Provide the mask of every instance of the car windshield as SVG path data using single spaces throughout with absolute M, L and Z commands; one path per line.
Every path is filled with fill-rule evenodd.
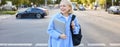
M 29 8 L 25 11 L 29 12 L 33 9 L 31 8 Z
M 113 8 L 120 9 L 120 6 L 114 6 L 110 7 Z
M 30 12 L 43 12 L 41 9 L 37 8 L 29 8 L 25 11 Z
M 118 9 L 120 9 L 120 6 L 117 6 Z

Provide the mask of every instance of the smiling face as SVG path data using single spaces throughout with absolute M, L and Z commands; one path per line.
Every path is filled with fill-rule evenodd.
M 62 2 L 61 1 L 60 6 L 61 13 L 65 14 L 70 12 L 72 8 L 68 2 Z
M 60 7 L 61 13 L 68 13 L 70 11 L 70 7 L 69 6 L 64 4 L 60 4 Z

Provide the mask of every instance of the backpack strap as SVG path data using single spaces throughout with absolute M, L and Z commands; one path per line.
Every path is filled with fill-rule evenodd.
M 76 16 L 73 14 L 72 16 L 71 23 L 75 18 Z
M 72 17 L 70 24 L 70 29 L 72 36 L 73 34 L 73 32 L 71 24 L 72 24 L 72 20 L 73 22 L 76 16 L 73 14 Z

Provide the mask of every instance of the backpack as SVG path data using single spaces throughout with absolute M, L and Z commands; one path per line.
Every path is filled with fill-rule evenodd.
M 81 28 L 79 29 L 79 33 L 77 34 L 73 34 L 73 32 L 71 24 L 73 20 L 74 20 L 76 16 L 74 15 L 72 15 L 72 17 L 70 25 L 70 29 L 72 36 L 73 46 L 76 46 L 80 44 L 81 42 L 82 36 L 81 32 Z M 80 24 L 79 25 L 80 27 Z

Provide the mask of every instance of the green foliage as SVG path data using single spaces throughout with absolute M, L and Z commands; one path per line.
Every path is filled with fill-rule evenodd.
M 56 4 L 59 4 L 61 0 L 56 0 Z
M 112 6 L 112 0 L 106 0 L 106 4 L 109 6 Z M 119 1 L 120 1 L 120 0 L 115 0 L 114 0 L 113 5 L 120 5 Z
M 87 0 L 80 0 L 82 4 L 87 4 Z
M 45 2 L 45 0 L 29 0 L 30 2 L 37 5 L 40 4 L 44 4 Z
M 16 13 L 18 11 L 0 11 L 1 13 L 0 14 L 11 14 L 12 15 Z
M 45 4 L 45 0 L 1 0 L 1 4 L 0 5 L 2 5 L 6 4 L 6 1 L 12 1 L 13 5 L 19 6 L 22 5 L 31 5 L 31 3 L 38 5 L 44 5 Z M 47 0 L 48 5 L 49 4 L 53 4 L 52 0 Z M 59 4 L 61 0 L 56 0 L 56 2 L 54 3 Z
M 96 1 L 94 0 L 86 0 L 88 4 L 91 4 Z
M 1 0 L 1 4 L 0 5 L 6 4 L 6 0 Z
M 105 0 L 99 0 L 99 4 L 102 5 L 106 4 L 105 3 Z
M 22 5 L 31 5 L 31 3 L 38 5 L 44 5 L 45 4 L 45 0 L 1 0 L 1 4 L 0 5 L 2 5 L 6 4 L 6 1 L 12 1 L 13 5 L 19 6 Z M 83 4 L 87 6 L 88 5 L 89 7 L 89 5 L 94 3 L 96 0 L 70 0 L 73 2 L 77 2 L 79 4 Z M 104 1 L 107 1 L 107 4 L 112 4 L 112 1 L 110 0 L 98 0 L 98 2 L 100 5 L 104 5 L 106 2 Z M 115 0 L 114 5 L 118 5 L 120 0 Z M 47 0 L 48 5 L 49 4 L 53 4 L 52 0 Z M 56 0 L 55 4 L 59 4 L 61 0 Z

